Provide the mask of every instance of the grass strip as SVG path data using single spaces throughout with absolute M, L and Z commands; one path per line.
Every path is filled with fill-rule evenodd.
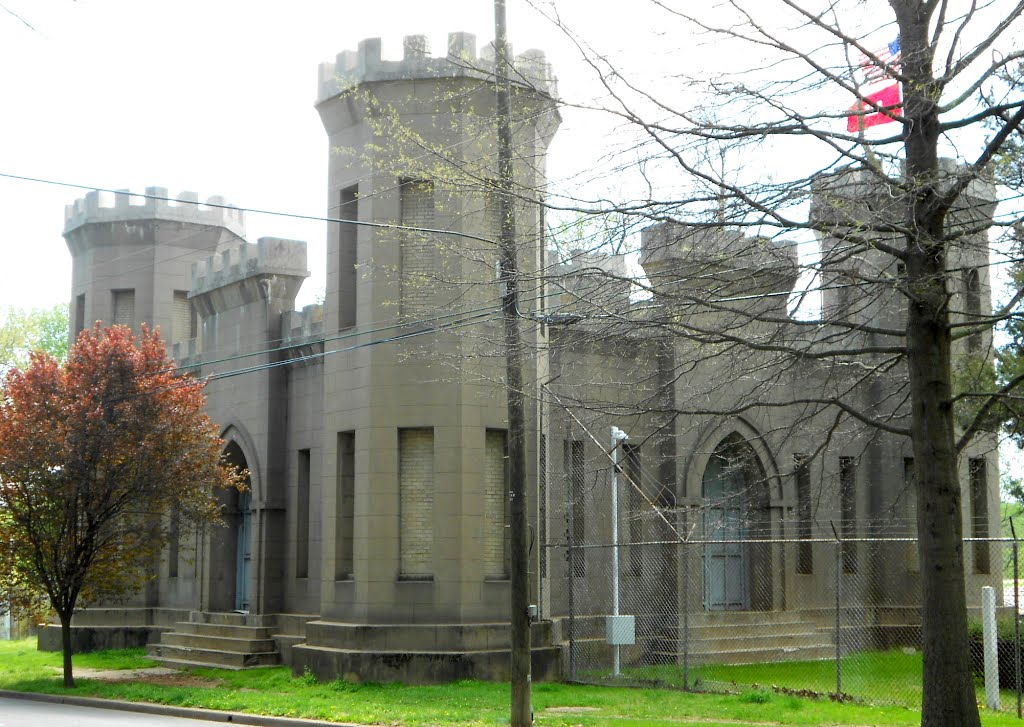
M 499 725 L 508 723 L 509 685 L 468 680 L 437 686 L 335 682 L 320 683 L 309 675 L 294 677 L 286 667 L 241 671 L 195 669 L 168 677 L 107 681 L 85 677 L 89 670 L 124 670 L 156 665 L 138 649 L 75 655 L 74 664 L 81 671 L 75 695 L 103 698 L 378 725 Z M 748 688 L 737 694 L 702 694 L 663 689 L 609 687 L 542 683 L 534 685 L 533 698 L 537 724 L 555 726 L 588 725 L 695 725 L 701 727 L 719 725 L 760 727 L 766 725 L 848 725 L 909 726 L 919 724 L 919 711 L 900 707 L 877 707 L 797 697 L 763 688 Z M 52 694 L 66 693 L 60 682 L 60 654 L 36 651 L 34 641 L 0 642 L 0 688 Z M 983 724 L 992 727 L 1021 725 L 1010 713 L 983 713 Z

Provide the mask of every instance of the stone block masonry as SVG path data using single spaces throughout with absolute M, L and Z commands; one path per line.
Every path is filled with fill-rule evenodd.
M 502 430 L 487 430 L 485 441 L 485 455 L 483 485 L 484 493 L 484 532 L 483 543 L 484 577 L 494 579 L 503 579 L 508 577 L 508 553 L 506 492 L 507 488 L 506 465 L 506 432 Z
M 444 243 L 426 233 L 408 230 L 401 232 L 400 249 L 401 314 L 415 316 L 430 310 L 439 272 L 439 263 L 442 257 L 438 248 Z M 402 184 L 400 196 L 401 222 L 403 226 L 429 228 L 435 225 L 435 206 L 433 183 L 422 181 L 407 181 Z
M 425 579 L 433 577 L 434 510 L 435 492 L 434 469 L 434 431 L 428 428 L 399 430 L 400 542 L 400 577 L 408 579 Z

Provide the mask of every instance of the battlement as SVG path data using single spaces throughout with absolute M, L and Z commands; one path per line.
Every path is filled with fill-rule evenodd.
M 193 297 L 257 275 L 279 275 L 305 278 L 310 274 L 307 268 L 306 242 L 264 237 L 255 244 L 243 243 L 208 257 L 205 261 L 194 263 L 192 267 L 192 289 L 190 295 Z
M 622 311 L 628 309 L 631 284 L 628 278 L 625 257 L 621 255 L 605 255 L 586 251 L 574 250 L 569 252 L 567 260 L 556 267 L 555 276 L 551 277 L 549 290 L 557 311 L 563 313 L 583 313 L 613 310 Z
M 748 237 L 742 230 L 693 225 L 671 222 L 663 222 L 644 229 L 641 234 L 641 265 L 648 270 L 669 265 L 675 270 L 682 266 L 692 266 L 696 272 L 713 272 L 718 266 L 740 269 L 754 269 L 767 272 L 774 270 L 787 276 L 797 269 L 797 254 L 795 246 L 787 242 L 761 237 Z
M 149 220 L 165 220 L 225 228 L 240 238 L 245 236 L 244 212 L 227 204 L 222 196 L 212 196 L 200 204 L 198 194 L 190 191 L 181 192 L 172 201 L 165 187 L 147 187 L 143 197 L 128 190 L 120 190 L 114 194 L 113 206 L 101 205 L 100 192 L 92 191 L 65 208 L 64 235 L 86 224 L 113 222 L 127 222 Z
M 283 314 L 282 321 L 281 339 L 284 347 L 299 345 L 323 339 L 323 328 L 324 308 L 322 304 L 311 304 L 303 307 L 302 311 L 290 311 Z
M 743 230 L 672 222 L 663 222 L 644 229 L 641 234 L 641 264 L 655 291 L 671 294 L 685 288 L 713 290 L 718 294 L 743 296 L 770 292 L 779 293 L 791 291 L 798 278 L 799 271 L 797 247 L 788 241 L 756 236 L 747 236 Z M 767 298 L 767 305 L 778 306 L 783 297 Z
M 495 46 L 490 42 L 478 55 L 475 34 L 457 32 L 449 34 L 447 56 L 431 57 L 427 37 L 422 35 L 405 36 L 403 43 L 403 59 L 394 61 L 381 59 L 381 38 L 365 39 L 359 43 L 357 51 L 346 50 L 338 54 L 335 61 L 322 63 L 319 67 L 317 104 L 325 101 L 352 87 L 368 82 L 463 77 L 485 80 L 493 79 L 495 64 Z M 556 81 L 542 51 L 531 49 L 513 58 L 512 82 L 520 86 L 533 88 L 552 97 L 557 96 Z M 514 55 L 509 44 L 509 56 Z
M 179 369 L 196 369 L 201 365 L 202 361 L 199 349 L 200 339 L 194 338 L 172 343 L 171 348 L 171 357 Z
M 892 222 L 903 218 L 906 203 L 904 193 L 897 180 L 888 181 L 872 170 L 846 168 L 831 174 L 824 174 L 815 179 L 812 186 L 810 219 L 816 222 L 832 225 L 837 228 L 870 229 L 872 224 Z M 991 219 L 997 199 L 994 184 L 988 180 L 973 179 L 953 207 L 948 229 L 953 230 L 962 225 L 974 227 Z M 939 189 L 947 188 L 956 183 L 963 167 L 954 160 L 944 158 L 939 160 L 940 174 Z
M 626 260 L 624 255 L 608 255 L 579 250 L 570 250 L 565 262 L 558 266 L 555 274 L 562 275 L 593 275 L 625 277 L 627 273 Z

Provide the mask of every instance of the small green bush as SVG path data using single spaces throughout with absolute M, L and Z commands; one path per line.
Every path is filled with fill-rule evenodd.
M 1015 689 L 1016 676 L 1015 643 L 1014 621 L 1012 617 L 997 619 L 997 651 L 999 678 L 1000 687 L 1006 689 Z M 968 626 L 969 642 L 972 670 L 976 679 L 980 680 L 984 679 L 984 645 L 982 621 L 975 619 L 970 619 Z M 1022 626 L 1022 645 L 1024 645 L 1024 623 Z M 1024 662 L 1024 650 L 1022 650 L 1022 662 Z
M 1000 641 L 1006 640 L 1011 641 L 1015 638 L 1013 615 L 1005 618 L 997 618 L 997 636 Z M 983 641 L 983 625 L 981 619 L 969 619 L 968 624 L 968 633 L 970 640 Z M 1021 624 L 1022 640 L 1024 640 L 1024 624 Z

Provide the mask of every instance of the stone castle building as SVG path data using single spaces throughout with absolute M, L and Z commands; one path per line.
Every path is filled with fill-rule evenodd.
M 75 624 L 80 646 L 147 641 L 165 661 L 254 665 L 283 659 L 300 673 L 412 682 L 507 674 L 509 602 L 505 453 L 506 437 L 494 202 L 493 53 L 477 52 L 473 35 L 455 33 L 444 58 L 430 57 L 423 37 L 406 37 L 403 60 L 385 61 L 375 38 L 321 67 L 317 105 L 331 149 L 326 208 L 330 216 L 325 302 L 295 311 L 294 299 L 308 273 L 305 243 L 274 238 L 246 241 L 243 214 L 215 196 L 202 205 L 188 192 L 171 202 L 165 189 L 150 188 L 142 204 L 122 193 L 107 207 L 92 192 L 66 210 L 64 235 L 73 258 L 72 335 L 95 322 L 159 326 L 182 368 L 208 379 L 208 411 L 221 428 L 228 458 L 250 473 L 250 491 L 222 495 L 226 527 L 179 535 L 159 565 L 159 576 L 131 602 L 81 612 Z M 636 644 L 626 659 L 675 658 L 671 637 L 685 614 L 726 622 L 731 611 L 791 614 L 812 625 L 830 609 L 836 569 L 829 523 L 841 530 L 847 598 L 868 605 L 881 644 L 888 627 L 918 624 L 915 558 L 905 543 L 873 548 L 870 538 L 907 533 L 913 515 L 909 443 L 897 435 L 864 432 L 821 408 L 774 406 L 781 401 L 828 397 L 849 380 L 813 358 L 784 364 L 771 354 L 728 349 L 728 338 L 682 335 L 678 320 L 767 341 L 824 347 L 832 330 L 854 336 L 849 348 L 882 340 L 903 316 L 894 284 L 900 273 L 870 250 L 848 255 L 826 234 L 820 240 L 825 259 L 836 256 L 835 279 L 824 281 L 823 309 L 834 327 L 791 320 L 787 307 L 798 273 L 795 247 L 664 222 L 643 232 L 641 260 L 654 297 L 632 302 L 623 260 L 577 254 L 568 263 L 550 258 L 541 209 L 545 152 L 559 124 L 553 79 L 541 53 L 530 50 L 516 58 L 515 137 L 524 332 L 530 349 L 528 439 L 531 600 L 539 611 L 533 639 L 538 679 L 561 673 L 570 607 L 583 615 L 580 634 L 594 631 L 611 606 L 611 548 L 584 546 L 610 543 L 608 425 L 625 428 L 620 529 L 623 613 L 643 613 L 645 601 L 664 605 L 658 618 L 636 621 Z M 964 462 L 965 533 L 986 537 L 998 524 L 997 470 L 990 442 L 981 441 Z M 888 198 L 864 171 L 820 179 L 811 213 L 839 228 L 855 224 L 857 210 Z M 899 419 L 901 377 L 881 365 L 856 394 L 869 411 Z M 979 313 L 990 304 L 984 242 L 963 259 L 962 311 Z M 996 551 L 977 542 L 969 559 L 971 586 L 998 583 Z M 721 542 L 682 554 L 670 541 L 701 538 Z M 971 213 L 991 214 L 991 194 L 979 184 Z M 957 344 L 978 351 L 992 346 L 987 332 Z M 618 325 L 630 315 L 644 325 Z

